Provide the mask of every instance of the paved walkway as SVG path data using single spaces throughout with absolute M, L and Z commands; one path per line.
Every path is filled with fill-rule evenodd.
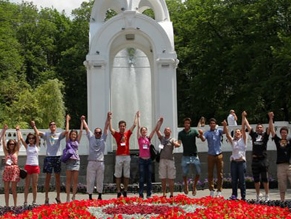
M 192 194 L 190 190 L 188 196 L 192 198 L 193 197 L 198 198 L 206 196 L 210 195 L 209 194 L 209 190 L 198 190 L 196 196 L 192 196 Z M 271 189 L 269 195 L 270 196 L 270 200 L 280 200 L 279 192 L 278 189 Z M 256 197 L 254 189 L 247 189 L 247 193 L 246 197 L 248 200 L 257 198 Z M 37 196 L 37 204 L 44 204 L 45 198 L 44 193 L 38 193 Z M 222 196 L 226 199 L 228 199 L 231 195 L 231 189 L 224 189 L 222 192 Z M 24 201 L 24 196 L 23 192 L 18 194 L 18 199 L 17 204 L 18 206 L 23 205 Z M 53 192 L 49 192 L 49 199 L 50 203 L 56 203 L 55 198 L 57 193 Z M 79 200 L 88 199 L 88 195 L 79 193 L 76 196 L 76 200 Z M 105 199 L 109 199 L 116 198 L 116 194 L 103 194 L 102 198 Z M 4 194 L 0 194 L 0 206 L 4 206 L 5 205 L 4 198 Z M 291 198 L 291 190 L 288 190 L 286 194 L 286 199 L 290 200 Z M 61 201 L 64 202 L 66 201 L 66 193 L 61 193 Z M 29 193 L 28 200 L 28 204 L 32 204 L 32 195 L 33 194 Z M 129 192 L 128 197 L 136 197 L 139 195 L 137 194 L 130 193 Z M 13 198 L 11 194 L 10 196 L 10 206 L 14 205 L 13 204 Z M 180 192 L 175 192 L 174 195 L 183 194 L 185 194 Z M 98 194 L 93 194 L 93 198 L 98 198 Z M 159 193 L 155 193 L 152 195 L 156 195 L 160 196 L 163 194 Z M 264 193 L 264 192 L 261 188 L 261 193 L 265 194 Z

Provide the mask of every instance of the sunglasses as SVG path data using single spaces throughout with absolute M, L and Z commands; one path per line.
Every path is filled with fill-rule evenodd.
M 102 132 L 95 132 L 95 134 L 102 134 Z

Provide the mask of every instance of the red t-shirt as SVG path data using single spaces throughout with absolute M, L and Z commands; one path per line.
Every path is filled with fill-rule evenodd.
M 112 136 L 114 137 L 116 141 L 117 147 L 116 155 L 130 155 L 129 150 L 129 143 L 130 137 L 132 134 L 133 133 L 129 130 L 128 130 L 122 134 L 118 132 L 115 131 L 114 135 Z

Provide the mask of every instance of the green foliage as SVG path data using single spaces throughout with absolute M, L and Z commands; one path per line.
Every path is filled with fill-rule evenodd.
M 178 110 L 179 125 L 182 125 L 183 117 L 191 117 L 195 126 L 201 116 L 208 118 L 214 117 L 219 121 L 225 119 L 230 109 L 234 109 L 239 112 L 247 109 L 250 122 L 267 122 L 266 112 L 270 110 L 275 112 L 276 120 L 290 120 L 291 98 L 291 24 L 291 0 L 257 0 L 224 0 L 166 0 L 174 28 L 175 46 L 180 62 L 177 70 Z M 72 116 L 71 128 L 79 128 L 79 117 L 87 114 L 87 94 L 86 71 L 83 62 L 88 53 L 89 29 L 90 14 L 94 1 L 83 2 L 80 8 L 73 10 L 71 18 L 51 8 L 44 8 L 40 10 L 30 2 L 23 2 L 19 4 L 13 4 L 5 0 L 0 0 L 0 122 L 5 123 L 12 127 L 20 123 L 23 129 L 28 126 L 30 120 L 35 119 L 39 128 L 46 128 L 50 120 L 55 120 L 61 128 L 64 124 L 64 117 L 66 112 Z M 108 9 L 105 21 L 116 15 L 115 11 Z M 154 19 L 154 12 L 151 8 L 142 12 Z
M 49 80 L 44 83 L 40 85 L 34 90 L 30 88 L 29 84 L 22 80 L 17 82 L 11 81 L 2 81 L 1 88 L 7 88 L 2 90 L 2 94 L 6 99 L 6 105 L 1 105 L 2 108 L 1 113 L 1 121 L 3 124 L 7 124 L 11 127 L 16 127 L 14 126 L 19 125 L 23 128 L 29 128 L 31 119 L 37 122 L 39 128 L 47 128 L 50 121 L 53 120 L 57 123 L 59 127 L 64 127 L 65 107 L 63 100 L 63 96 L 62 91 L 64 86 L 61 82 L 56 79 L 54 80 Z
M 6 1 L 0 1 L 0 21 L 1 25 L 0 32 L 0 68 L 1 70 L 0 75 L 0 79 L 2 80 L 9 76 L 16 77 L 16 74 L 22 72 L 23 57 L 21 55 L 19 51 L 21 50 L 21 46 L 17 40 L 15 34 L 15 23 L 17 23 L 17 17 L 14 16 L 17 12 L 18 7 L 17 6 Z
M 39 106 L 39 111 L 37 117 L 33 118 L 36 121 L 38 128 L 47 128 L 50 121 L 55 121 L 58 127 L 64 127 L 65 115 L 65 106 L 63 100 L 63 96 L 62 91 L 64 87 L 64 84 L 56 79 L 54 80 L 49 80 L 44 83 L 36 88 L 34 97 L 36 100 L 38 108 Z
M 209 0 L 188 0 L 183 3 L 179 1 L 167 1 L 174 26 L 176 48 L 180 62 L 177 75 L 178 83 L 178 106 L 180 124 L 184 116 L 191 116 L 196 123 L 201 115 L 207 118 L 214 117 L 221 121 L 228 115 L 228 111 L 233 107 L 238 112 L 245 110 L 249 112 L 251 122 L 267 122 L 266 112 L 270 110 L 275 111 L 277 120 L 290 120 L 290 95 L 286 95 L 290 90 L 290 84 L 286 77 L 290 71 L 290 58 L 290 50 L 284 48 L 288 43 L 284 45 L 290 38 L 290 5 L 290 1 L 269 1 L 265 0 L 255 1 L 247 1 L 231 0 L 227 1 Z

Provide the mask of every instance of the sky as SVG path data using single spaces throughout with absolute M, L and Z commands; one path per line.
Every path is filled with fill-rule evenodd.
M 42 7 L 46 7 L 50 8 L 52 7 L 56 9 L 60 12 L 61 12 L 64 10 L 67 15 L 70 16 L 72 10 L 80 7 L 81 3 L 84 2 L 88 2 L 88 0 L 26 0 L 24 1 L 33 2 L 33 4 L 38 6 L 39 10 Z M 11 2 L 16 3 L 20 3 L 23 1 L 21 0 L 9 0 Z

